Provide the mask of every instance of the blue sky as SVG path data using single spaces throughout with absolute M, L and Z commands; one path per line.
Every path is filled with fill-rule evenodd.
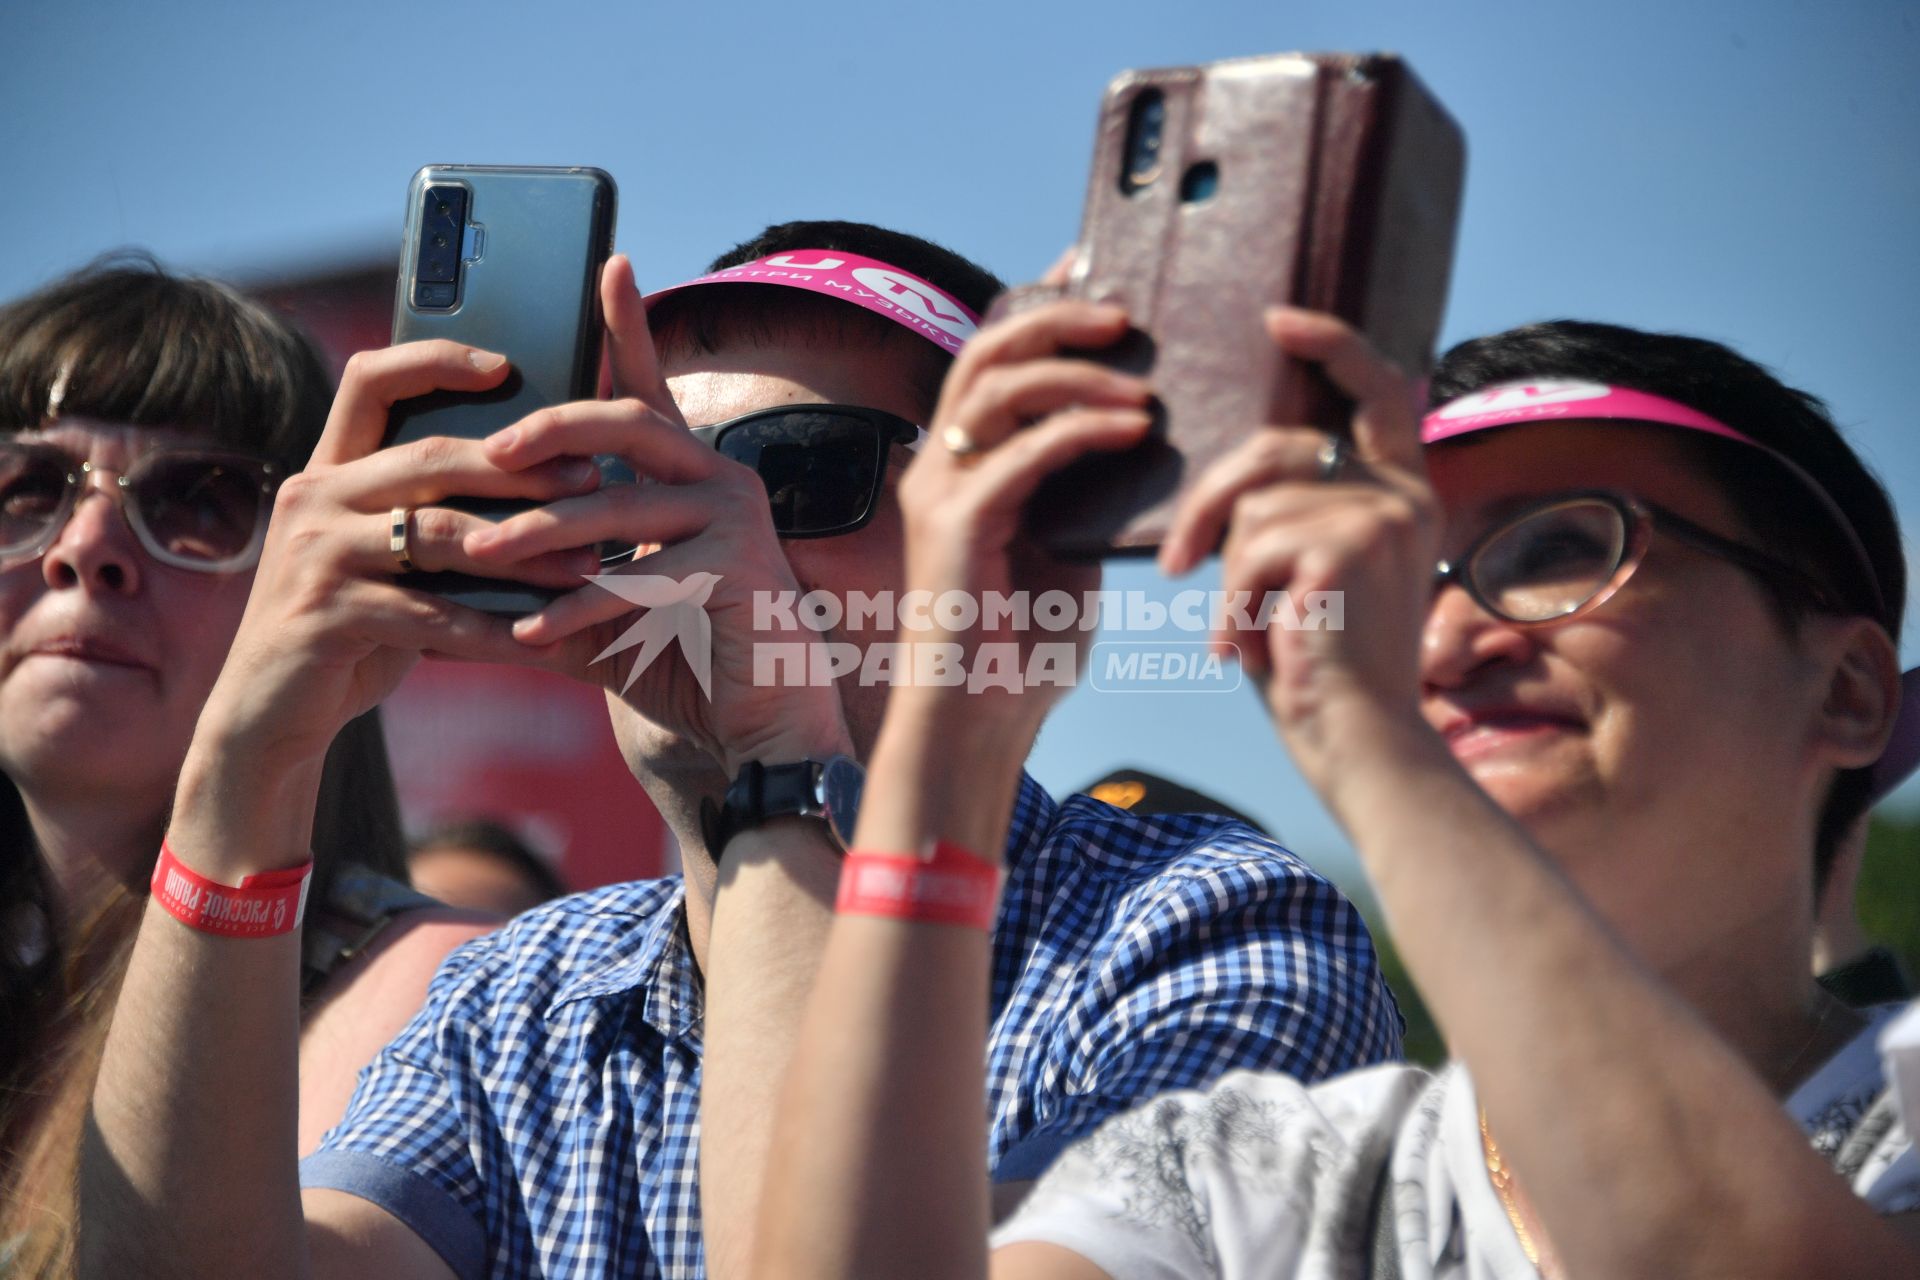
M 0 175 L 0 297 L 12 296 L 117 245 L 142 244 L 178 266 L 250 278 L 392 250 L 409 173 L 424 162 L 597 164 L 616 175 L 622 195 L 618 241 L 652 285 L 680 278 L 770 220 L 844 216 L 897 225 L 951 244 L 1013 280 L 1035 275 L 1074 235 L 1099 91 L 1116 70 L 1297 48 L 1401 51 L 1464 125 L 1471 146 L 1468 191 L 1445 341 L 1561 314 L 1688 331 L 1728 341 L 1825 398 L 1888 483 L 1910 528 L 1920 521 L 1920 448 L 1912 428 L 1920 323 L 1920 7 L 1907 0 L 1525 3 L 1054 3 L 584 4 L 209 3 L 169 5 L 19 0 L 0 8 Z M 1032 763 L 1044 783 L 1067 788 L 1125 760 L 1217 789 L 1341 872 L 1344 843 L 1283 757 L 1251 696 L 1129 697 L 1079 692 L 1048 727 Z M 1122 566 L 1109 585 L 1169 592 L 1145 567 Z

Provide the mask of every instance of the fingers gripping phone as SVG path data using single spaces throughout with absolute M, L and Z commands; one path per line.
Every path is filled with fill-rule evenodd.
M 1103 98 L 1077 254 L 1066 286 L 1032 286 L 1005 294 L 990 315 L 1007 315 L 1064 295 L 1117 302 L 1127 308 L 1134 329 L 1112 349 L 1082 354 L 1152 380 L 1156 395 L 1154 431 L 1127 453 L 1086 458 L 1048 479 L 1027 508 L 1027 526 L 1049 550 L 1077 558 L 1151 552 L 1169 528 L 1182 490 L 1214 460 L 1264 423 L 1301 423 L 1344 432 L 1350 408 L 1317 371 L 1277 352 L 1262 323 L 1266 308 L 1285 303 L 1331 312 L 1351 322 L 1411 375 L 1427 370 L 1444 306 L 1464 170 L 1464 143 L 1459 128 L 1397 57 L 1289 54 L 1121 74 Z
M 441 338 L 505 354 L 512 370 L 502 385 L 488 392 L 436 392 L 397 404 L 389 417 L 389 446 L 436 435 L 480 439 L 542 407 L 593 397 L 597 391 L 603 328 L 598 289 L 601 271 L 612 250 L 617 193 L 611 176 L 599 169 L 436 165 L 421 168 L 412 178 L 393 320 L 394 343 Z M 547 589 L 457 573 L 411 573 L 400 582 L 491 613 L 516 617 L 536 610 L 558 593 Z M 533 505 L 521 500 L 448 499 L 440 504 L 499 520 Z M 601 462 L 608 479 L 632 479 Z

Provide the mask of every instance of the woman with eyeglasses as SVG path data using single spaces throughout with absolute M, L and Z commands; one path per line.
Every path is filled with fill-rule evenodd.
M 143 258 L 105 261 L 0 308 L 0 827 L 0 1275 L 70 1275 L 73 1264 L 76 1156 L 106 1030 L 189 741 L 244 612 L 278 483 L 305 464 L 331 403 L 330 381 L 308 342 L 257 304 L 214 282 L 171 275 Z M 311 835 L 316 867 L 305 914 L 299 1132 L 308 1148 L 343 1110 L 357 1072 L 416 1009 L 440 956 L 490 922 L 445 911 L 405 887 L 403 838 L 379 724 L 369 715 L 334 739 Z
M 937 687 L 896 690 L 875 755 L 836 919 L 774 1134 L 754 1253 L 760 1276 L 993 1276 L 1010 1280 L 1217 1276 L 1582 1277 L 1887 1277 L 1920 1273 L 1920 1167 L 1909 1137 L 1920 1087 L 1920 1025 L 1898 1005 L 1855 1013 L 1820 989 L 1807 972 L 1816 889 L 1846 829 L 1889 780 L 1874 769 L 1902 722 L 1896 646 L 1907 586 L 1899 533 L 1886 495 L 1816 402 L 1718 343 L 1588 323 L 1541 324 L 1462 344 L 1441 362 L 1424 422 L 1403 379 L 1337 320 L 1279 311 L 1271 333 L 1292 355 L 1317 361 L 1358 403 L 1349 440 L 1298 427 L 1262 430 L 1198 483 L 1160 554 L 1164 569 L 1185 573 L 1219 546 L 1224 590 L 1343 593 L 1344 628 L 1217 634 L 1253 674 L 1292 757 L 1349 834 L 1454 1059 L 1443 1071 L 1379 1067 L 1314 1086 L 1239 1072 L 1206 1091 L 1146 1099 L 1062 1157 L 990 1243 L 981 1164 L 977 1011 L 989 980 L 985 935 L 933 908 L 990 877 L 1001 813 L 980 804 L 1033 727 L 1009 698 L 992 706 Z M 903 488 L 915 588 L 936 591 L 1006 573 L 1024 499 L 1080 423 L 965 423 L 967 382 L 992 368 L 986 337 L 950 380 L 936 426 L 963 424 L 985 454 L 925 450 Z M 941 750 L 965 725 L 966 754 Z M 1032 340 L 1006 362 L 1047 354 Z

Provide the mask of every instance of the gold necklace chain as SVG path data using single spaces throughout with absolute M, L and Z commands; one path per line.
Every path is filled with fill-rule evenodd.
M 1490 1132 L 1484 1106 L 1479 1113 L 1479 1126 L 1483 1143 L 1485 1162 L 1489 1178 L 1501 1202 L 1522 1249 L 1529 1262 L 1538 1268 L 1540 1264 L 1540 1251 L 1525 1226 L 1512 1189 L 1512 1172 L 1506 1165 Z
M 1545 1277 L 1558 1268 L 1542 1261 L 1543 1251 L 1526 1227 L 1515 1196 L 1512 1171 L 1506 1164 L 1490 1132 L 1486 1112 L 1483 1106 L 1479 1111 L 1479 1124 L 1488 1175 L 1525 1256 Z M 1841 1002 L 1829 999 L 1825 1003 L 1807 1040 L 1786 1064 L 1782 1072 L 1790 1077 L 1818 1040 L 1834 1010 Z M 1795 1082 L 1789 1078 L 1788 1087 Z

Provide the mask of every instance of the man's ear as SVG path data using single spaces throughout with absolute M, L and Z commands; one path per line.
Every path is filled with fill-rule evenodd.
M 1815 730 L 1836 768 L 1851 769 L 1873 764 L 1884 750 L 1900 707 L 1901 681 L 1897 653 L 1892 641 L 1880 624 L 1863 617 L 1821 619 L 1829 627 L 1824 650 L 1829 655 L 1825 693 Z

